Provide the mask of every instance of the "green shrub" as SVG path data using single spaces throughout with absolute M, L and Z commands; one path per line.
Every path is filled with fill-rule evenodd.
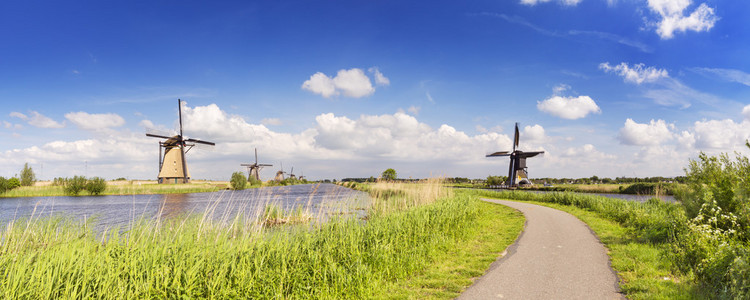
M 0 177 L 0 193 L 3 193 L 7 191 L 8 190 L 7 179 L 1 176 Z
M 75 176 L 72 178 L 66 178 L 64 181 L 63 188 L 66 194 L 73 196 L 77 196 L 82 190 L 86 189 L 87 183 L 87 179 L 83 176 Z
M 232 189 L 236 190 L 240 190 L 245 189 L 245 188 L 247 184 L 247 179 L 244 174 L 245 173 L 239 172 L 234 172 L 231 177 L 230 184 L 231 182 Z
M 17 188 L 21 186 L 21 183 L 19 179 L 15 177 L 13 177 L 7 180 L 7 189 L 9 190 Z
M 85 188 L 91 195 L 98 195 L 102 193 L 107 187 L 107 185 L 106 180 L 100 177 L 93 177 L 87 181 Z

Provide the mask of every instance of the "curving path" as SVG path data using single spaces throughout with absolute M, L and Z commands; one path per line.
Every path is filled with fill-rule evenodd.
M 516 242 L 508 248 L 507 254 L 493 263 L 488 271 L 461 295 L 458 299 L 620 299 L 624 298 L 619 292 L 617 276 L 611 268 L 605 248 L 584 222 L 565 212 L 550 208 L 526 203 L 502 200 L 481 199 L 485 201 L 506 205 L 521 211 L 526 217 L 525 229 Z

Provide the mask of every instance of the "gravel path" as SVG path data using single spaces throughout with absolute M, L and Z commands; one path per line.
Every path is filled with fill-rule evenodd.
M 526 217 L 525 229 L 517 241 L 508 248 L 507 254 L 493 263 L 488 271 L 461 295 L 459 299 L 624 299 L 619 292 L 617 276 L 611 268 L 605 248 L 585 223 L 565 212 L 550 208 L 526 203 L 510 201 L 481 199 L 485 201 L 506 205 L 521 211 Z

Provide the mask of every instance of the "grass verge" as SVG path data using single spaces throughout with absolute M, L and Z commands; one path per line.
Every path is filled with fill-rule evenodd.
M 502 252 L 516 240 L 524 226 L 524 220 L 523 214 L 509 207 L 485 202 L 478 203 L 481 212 L 468 231 L 465 239 L 444 245 L 440 252 L 432 258 L 432 262 L 423 270 L 405 280 L 388 283 L 385 287 L 372 296 L 376 298 L 411 299 L 451 299 L 455 298 L 470 285 L 475 279 L 484 274 L 491 264 L 499 257 Z
M 619 274 L 621 292 L 629 299 L 702 299 L 709 298 L 705 290 L 698 285 L 692 275 L 680 273 L 671 258 L 671 244 L 666 241 L 668 234 L 662 229 L 671 225 L 655 220 L 665 220 L 667 215 L 672 214 L 673 204 L 668 204 L 655 202 L 639 203 L 593 196 L 560 193 L 543 195 L 519 192 L 501 192 L 465 191 L 464 193 L 495 199 L 508 199 L 541 205 L 565 211 L 575 216 L 587 224 L 595 233 L 608 250 L 612 268 Z

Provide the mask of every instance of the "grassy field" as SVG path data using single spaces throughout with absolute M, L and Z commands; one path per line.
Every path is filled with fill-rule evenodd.
M 130 224 L 127 228 L 111 228 L 103 232 L 93 232 L 94 224 L 73 222 L 62 218 L 19 220 L 0 231 L 0 294 L 4 298 L 20 299 L 81 298 L 334 298 L 452 298 L 483 272 L 502 250 L 514 240 L 521 230 L 523 219 L 519 213 L 506 208 L 486 204 L 469 195 L 455 194 L 437 181 L 421 184 L 375 184 L 366 188 L 375 196 L 366 221 L 345 216 L 320 224 L 267 226 L 265 221 L 235 216 L 224 222 L 213 221 L 204 214 L 166 220 L 144 220 Z
M 144 194 L 167 194 L 186 193 L 213 192 L 224 189 L 229 188 L 229 183 L 222 181 L 200 181 L 196 180 L 187 184 L 157 184 L 156 181 L 108 181 L 106 190 L 101 195 L 121 195 Z M 0 197 L 37 197 L 64 196 L 66 195 L 62 187 L 49 184 L 49 182 L 39 182 L 33 186 L 20 187 L 4 192 Z M 88 192 L 84 191 L 80 195 L 89 195 Z

